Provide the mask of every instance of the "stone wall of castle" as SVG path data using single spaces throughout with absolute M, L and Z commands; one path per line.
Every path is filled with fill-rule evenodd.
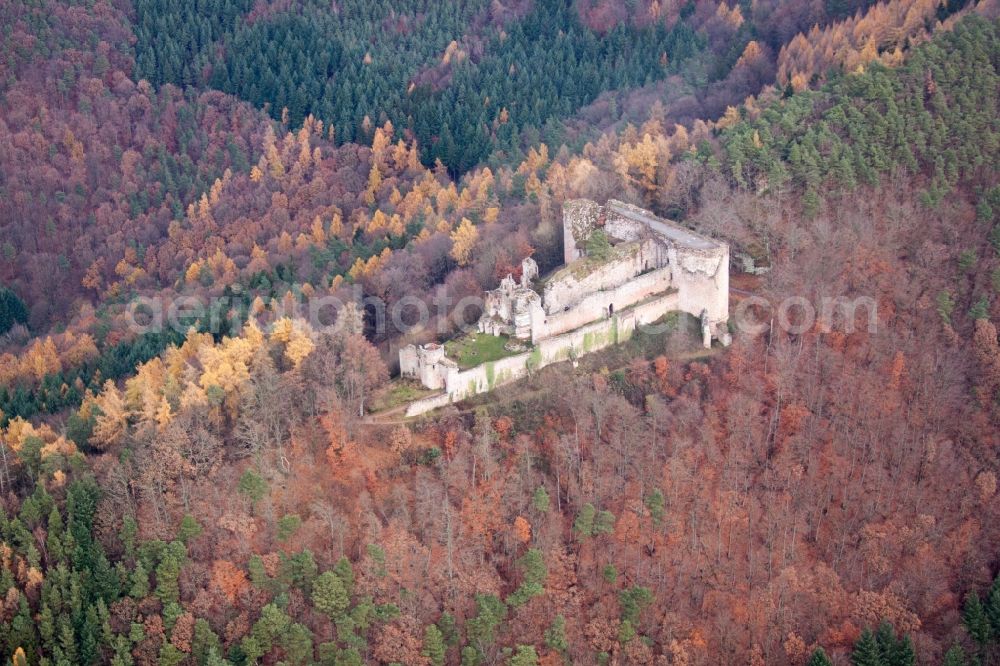
M 563 206 L 564 256 L 564 263 L 568 264 L 584 256 L 583 244 L 589 236 L 590 231 L 597 227 L 604 208 L 592 200 L 578 199 L 565 202 Z
M 406 414 L 413 416 L 526 376 L 531 370 L 627 340 L 637 326 L 655 320 L 670 311 L 682 311 L 702 319 L 703 345 L 710 346 L 713 338 L 727 345 L 729 245 L 707 238 L 632 205 L 610 199 L 604 207 L 588 200 L 573 200 L 563 204 L 564 250 L 566 265 L 546 280 L 540 295 L 531 288 L 531 281 L 537 274 L 537 266 L 529 259 L 524 260 L 520 285 L 508 276 L 498 289 L 487 294 L 483 317 L 479 320 L 479 330 L 493 335 L 502 334 L 531 340 L 535 349 L 463 371 L 437 345 L 411 346 L 400 351 L 401 375 L 419 379 L 427 388 L 444 389 L 442 393 L 412 403 Z M 583 245 L 598 226 L 615 242 L 606 261 L 578 261 L 585 256 Z
M 584 295 L 567 310 L 562 310 L 545 316 L 533 324 L 532 342 L 537 344 L 546 338 L 564 333 L 599 319 L 607 319 L 612 312 L 619 312 L 654 295 L 671 291 L 673 278 L 672 269 L 668 266 L 638 276 L 626 281 L 615 288 L 590 292 L 580 292 Z
M 400 348 L 398 352 L 400 371 L 401 376 L 415 378 L 417 377 L 419 370 L 419 363 L 416 345 L 411 344 Z
M 422 414 L 450 403 L 459 401 L 525 377 L 532 372 L 553 363 L 575 359 L 581 356 L 628 340 L 639 326 L 651 324 L 669 312 L 678 310 L 677 294 L 672 292 L 655 297 L 603 320 L 588 323 L 571 331 L 542 340 L 532 350 L 469 369 L 450 373 L 443 392 L 410 403 L 405 414 L 409 417 Z
M 604 218 L 604 231 L 609 236 L 626 242 L 638 240 L 642 238 L 647 238 L 651 235 L 647 232 L 646 226 L 639 222 L 625 217 L 612 211 L 606 211 Z
M 602 225 L 608 236 L 627 242 L 648 239 L 653 231 L 657 237 L 654 242 L 667 256 L 657 256 L 653 263 L 657 268 L 669 264 L 673 267 L 673 286 L 680 294 L 679 309 L 699 317 L 705 310 L 713 329 L 728 319 L 728 286 L 729 246 L 704 237 L 657 217 L 648 211 L 627 203 L 610 199 L 604 207 L 590 200 L 572 200 L 565 203 L 563 208 L 564 252 L 567 264 L 585 255 L 583 245 L 593 230 Z M 574 299 L 583 300 L 579 295 L 594 289 L 588 284 L 571 284 L 568 279 L 565 284 L 551 289 L 552 307 L 548 304 L 549 293 L 544 294 L 545 310 L 550 314 L 564 307 Z M 603 268 L 593 280 L 619 279 L 636 268 L 632 263 L 615 261 Z
M 665 246 L 650 238 L 614 246 L 612 257 L 602 264 L 593 266 L 576 264 L 562 268 L 547 280 L 542 291 L 542 301 L 545 312 L 550 315 L 558 313 L 583 301 L 588 295 L 617 288 L 643 274 L 667 265 L 669 259 Z M 629 303 L 622 302 L 619 307 L 623 307 Z
M 419 380 L 426 388 L 437 389 L 446 387 L 448 375 L 457 371 L 457 364 L 445 356 L 443 346 L 436 344 L 420 345 L 407 345 L 399 350 L 400 376 Z
M 720 326 L 729 319 L 729 249 L 727 245 L 722 244 L 709 250 L 684 247 L 674 247 L 670 249 L 670 265 L 672 269 L 672 284 L 678 290 L 680 310 L 699 317 L 704 310 L 712 327 Z
M 445 392 L 444 392 L 416 400 L 409 404 L 405 413 L 406 418 L 421 415 L 452 403 L 451 395 Z

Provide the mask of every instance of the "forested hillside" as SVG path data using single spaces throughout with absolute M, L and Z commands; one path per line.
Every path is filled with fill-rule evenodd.
M 562 0 L 541 0 L 513 20 L 502 21 L 503 14 L 484 2 L 394 4 L 363 2 L 343 3 L 335 13 L 319 3 L 294 4 L 238 24 L 239 3 L 219 2 L 218 21 L 210 22 L 177 3 L 139 2 L 137 73 L 151 81 L 187 83 L 199 80 L 261 106 L 268 105 L 273 116 L 297 127 L 310 114 L 328 124 L 338 142 L 370 143 L 373 129 L 388 120 L 417 139 L 425 165 L 440 159 L 453 174 L 466 172 L 496 150 L 516 150 L 521 129 L 542 127 L 548 119 L 567 116 L 605 90 L 638 86 L 668 74 L 671 62 L 682 62 L 700 48 L 698 37 L 684 24 L 669 30 L 663 23 L 636 29 L 621 24 L 602 36 L 581 25 L 576 11 Z M 482 23 L 482 44 L 474 48 L 465 37 L 474 22 Z M 440 63 L 449 68 L 430 80 L 420 74 Z M 221 64 L 213 57 L 221 45 L 225 55 Z M 192 61 L 186 55 L 193 50 L 200 56 Z M 392 40 L 380 38 L 388 30 Z
M 29 5 L 9 0 L 2 11 L 11 19 L 5 36 L 4 163 L 3 242 L 0 274 L 27 305 L 36 332 L 62 322 L 82 296 L 96 302 L 118 281 L 120 293 L 147 280 L 169 288 L 179 276 L 167 255 L 154 250 L 193 204 L 227 173 L 243 176 L 262 154 L 267 123 L 262 112 L 211 91 L 212 82 L 262 106 L 296 132 L 310 111 L 316 121 L 313 142 L 329 158 L 333 146 L 353 141 L 372 146 L 376 130 L 391 121 L 394 140 L 416 147 L 421 162 L 431 167 L 440 158 L 452 173 L 464 172 L 489 155 L 495 172 L 503 164 L 517 165 L 542 138 L 555 150 L 561 144 L 578 147 L 599 128 L 640 107 L 643 121 L 652 95 L 664 94 L 664 121 L 691 123 L 696 117 L 713 118 L 772 79 L 780 36 L 754 41 L 754 33 L 837 20 L 851 4 L 825 14 L 794 7 L 759 6 L 745 17 L 739 7 L 705 2 L 678 7 L 639 4 L 618 23 L 597 4 L 570 9 L 561 3 L 462 4 L 445 12 L 437 2 L 405 11 L 369 3 L 328 13 L 318 6 L 253 8 L 244 3 L 189 4 L 140 2 L 126 15 L 101 2 L 91 12 L 70 2 Z M 586 120 L 559 123 L 584 107 Z M 355 166 L 363 179 L 371 169 L 361 159 Z M 615 96 L 593 100 L 608 88 L 619 89 Z M 350 151 L 335 162 L 344 174 Z M 167 83 L 197 84 L 182 91 Z M 324 183 L 337 186 L 338 177 L 323 176 Z M 649 83 L 672 73 L 669 83 Z
M 1000 406 L 1000 28 L 994 4 L 710 2 L 326 3 L 0 1 L 4 24 L 0 95 L 0 656 L 16 664 L 415 664 L 754 664 L 997 664 L 1000 630 L 997 489 Z M 878 318 L 869 329 L 866 308 L 823 325 L 771 326 L 758 336 L 736 330 L 732 348 L 700 351 L 681 319 L 608 352 L 546 369 L 517 385 L 416 421 L 381 423 L 367 412 L 386 398 L 396 346 L 435 339 L 440 321 L 403 333 L 378 327 L 372 307 L 343 307 L 337 331 L 315 330 L 294 314 L 315 295 L 376 297 L 387 303 L 480 295 L 531 255 L 545 271 L 561 263 L 560 205 L 570 198 L 611 196 L 642 205 L 732 243 L 734 258 L 770 267 L 765 276 L 736 278 L 758 298 L 745 312 L 764 323 L 786 299 L 871 298 Z M 216 315 L 185 319 L 185 330 L 134 335 L 125 308 L 135 296 L 218 298 Z

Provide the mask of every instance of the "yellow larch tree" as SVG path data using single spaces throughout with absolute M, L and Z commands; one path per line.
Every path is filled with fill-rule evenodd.
M 393 155 L 393 162 L 396 169 L 400 171 L 407 168 L 409 157 L 409 151 L 405 142 L 401 139 L 399 139 L 394 146 Z
M 92 262 L 88 268 L 81 283 L 84 288 L 92 290 L 99 294 L 102 289 L 104 282 L 103 273 L 105 262 L 105 258 L 101 257 Z
M 543 187 L 543 185 L 536 172 L 531 171 L 525 181 L 524 188 L 527 195 L 539 195 Z
M 718 129 L 723 130 L 733 126 L 740 122 L 741 118 L 739 110 L 733 106 L 727 106 L 725 114 L 715 124 Z
M 405 232 L 405 225 L 402 218 L 399 214 L 393 214 L 390 219 L 388 226 L 388 233 L 393 236 L 402 236 Z
M 614 159 L 616 169 L 624 179 L 635 183 L 650 193 L 654 192 L 657 188 L 657 171 L 660 164 L 666 164 L 669 160 L 669 152 L 662 137 L 655 139 L 648 133 L 643 135 L 642 140 L 633 144 L 623 143 L 620 147 Z
M 343 220 L 340 212 L 336 212 L 333 216 L 330 226 L 330 236 L 335 237 L 339 237 L 343 232 Z
M 198 281 L 201 273 L 201 263 L 198 261 L 194 261 L 188 268 L 185 273 L 185 283 L 192 284 Z
M 385 230 L 389 223 L 389 217 L 380 209 L 378 209 L 366 225 L 366 231 L 371 234 L 376 235 Z
M 122 440 L 127 428 L 128 411 L 121 393 L 112 380 L 107 380 L 100 394 L 95 398 L 93 407 L 97 415 L 90 439 L 90 443 L 99 450 L 104 450 L 117 444 Z
M 124 395 L 125 406 L 130 415 L 136 415 L 140 422 L 146 423 L 155 422 L 162 397 L 162 390 L 165 382 L 166 368 L 161 358 L 157 357 L 139 366 L 135 376 L 126 381 Z
M 453 181 L 449 186 L 438 189 L 435 196 L 437 213 L 440 215 L 445 215 L 453 205 L 457 203 L 459 198 L 457 190 Z
M 245 270 L 245 272 L 251 275 L 262 271 L 266 271 L 270 268 L 266 251 L 258 245 L 254 243 L 251 249 L 250 256 L 250 261 Z
M 299 233 L 295 240 L 295 249 L 300 254 L 307 252 L 314 244 L 310 236 L 308 236 L 304 233 Z
M 373 162 L 369 173 L 367 187 L 364 196 L 364 200 L 367 205 L 373 205 L 375 201 L 377 193 L 381 185 L 382 180 L 382 176 L 376 163 Z
M 222 390 L 224 401 L 231 413 L 235 414 L 236 407 L 243 388 L 250 377 L 249 367 L 254 351 L 250 341 L 242 337 L 230 338 L 226 337 L 219 345 L 202 347 L 199 351 L 199 358 L 202 368 L 202 374 L 197 384 L 209 395 L 211 390 L 217 388 Z
M 308 326 L 304 321 L 291 322 L 284 341 L 284 356 L 297 368 L 307 356 L 311 353 L 315 346 L 312 338 L 311 331 Z
M 385 167 L 388 150 L 391 145 L 394 129 L 390 121 L 386 121 L 384 126 L 376 129 L 373 138 L 371 149 L 372 149 L 373 163 L 381 167 Z
M 736 67 L 745 66 L 755 63 L 764 55 L 759 43 L 755 40 L 751 40 L 747 44 L 743 52 L 735 65 Z
M 40 382 L 48 375 L 60 372 L 62 367 L 58 351 L 53 340 L 49 335 L 43 340 L 37 340 L 30 346 L 25 355 L 25 359 L 36 380 Z
M 358 257 L 348 271 L 348 275 L 355 281 L 364 275 L 366 264 L 365 260 Z
M 209 203 L 213 206 L 217 205 L 220 199 L 222 190 L 226 182 L 231 176 L 231 172 L 227 169 L 226 173 L 222 179 L 216 179 L 210 189 L 209 198 Z
M 451 235 L 453 246 L 450 253 L 457 263 L 463 266 L 468 264 L 471 258 L 472 251 L 478 239 L 478 231 L 468 218 L 462 218 L 461 222 Z
M 280 153 L 275 145 L 271 145 L 266 154 L 266 159 L 269 170 L 272 176 L 277 179 L 282 177 L 285 172 L 285 168 Z
M 517 173 L 521 175 L 526 175 L 529 173 L 536 172 L 547 164 L 549 159 L 547 145 L 542 143 L 537 150 L 533 146 L 529 149 L 528 154 L 524 161 L 518 166 Z
M 407 162 L 407 170 L 417 174 L 423 167 L 420 161 L 420 156 L 415 140 L 411 145 Z
M 326 231 L 319 215 L 314 217 L 311 227 L 311 234 L 312 240 L 315 244 L 320 245 L 324 244 L 327 239 Z

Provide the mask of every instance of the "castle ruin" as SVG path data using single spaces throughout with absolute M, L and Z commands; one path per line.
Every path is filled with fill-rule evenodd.
M 703 346 L 709 347 L 713 339 L 728 346 L 729 245 L 700 235 L 638 207 L 611 199 L 604 206 L 583 199 L 567 201 L 563 206 L 564 266 L 539 280 L 537 263 L 526 257 L 519 281 L 509 275 L 485 297 L 483 313 L 477 325 L 479 333 L 508 337 L 534 350 L 463 372 L 438 344 L 407 346 L 400 350 L 400 375 L 417 379 L 426 387 L 444 390 L 444 397 L 436 396 L 430 402 L 452 401 L 492 389 L 495 384 L 523 376 L 532 365 L 537 367 L 619 342 L 639 325 L 651 323 L 671 311 L 683 311 L 701 319 Z

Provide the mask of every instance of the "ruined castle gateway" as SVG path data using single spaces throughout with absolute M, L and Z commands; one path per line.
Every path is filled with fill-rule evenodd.
M 604 207 L 590 200 L 570 200 L 563 205 L 564 253 L 565 265 L 539 280 L 536 262 L 525 258 L 519 282 L 508 275 L 496 290 L 487 292 L 478 328 L 481 333 L 506 336 L 531 344 L 535 350 L 464 371 L 446 357 L 440 345 L 408 346 L 400 350 L 401 375 L 417 379 L 428 388 L 444 389 L 444 396 L 433 396 L 410 406 L 415 414 L 489 389 L 525 375 L 530 367 L 538 367 L 619 342 L 640 324 L 652 322 L 670 311 L 683 311 L 701 319 L 704 346 L 709 347 L 713 338 L 728 345 L 729 245 L 698 234 L 633 205 L 610 199 Z

